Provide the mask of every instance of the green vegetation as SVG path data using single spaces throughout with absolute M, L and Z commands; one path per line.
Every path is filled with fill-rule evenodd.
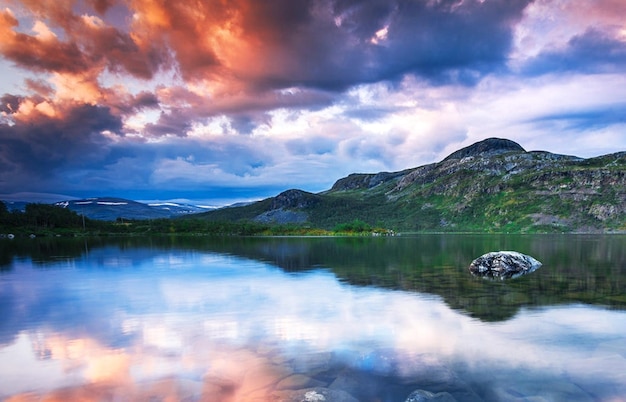
M 394 173 L 366 174 L 351 175 L 337 181 L 331 190 L 317 194 L 291 192 L 241 208 L 229 208 L 200 215 L 203 219 L 234 221 L 254 220 L 262 214 L 277 210 L 294 212 L 306 217 L 306 225 L 332 231 L 351 233 L 370 232 L 377 227 L 388 228 L 398 232 L 468 232 L 491 233 L 551 233 L 624 231 L 626 227 L 626 152 L 586 160 L 543 152 L 508 152 L 486 157 L 477 156 L 465 159 L 447 159 L 440 163 Z M 286 198 L 297 198 L 302 201 L 296 204 L 280 202 Z M 362 227 L 350 227 L 352 223 L 359 221 Z
M 60 206 L 44 204 L 27 204 L 24 211 L 9 211 L 4 203 L 0 200 L 0 233 L 26 237 L 30 235 L 43 236 L 74 236 L 131 235 L 172 234 L 230 236 L 322 236 L 345 235 L 368 235 L 374 232 L 380 234 L 388 234 L 385 229 L 376 229 L 359 220 L 340 225 L 334 230 L 319 229 L 308 225 L 286 224 L 265 224 L 244 220 L 236 222 L 218 221 L 212 221 L 190 217 L 183 219 L 172 219 L 136 220 L 119 219 L 114 222 L 92 220 Z
M 88 223 L 90 228 L 94 227 L 95 222 L 81 216 L 72 211 L 53 205 L 35 203 L 26 205 L 24 212 L 20 211 L 9 211 L 4 203 L 0 201 L 0 233 L 15 233 L 16 235 L 35 234 L 64 234 L 84 230 Z
M 253 235 L 278 231 L 278 228 L 247 222 L 238 223 L 224 222 L 207 222 L 206 220 L 192 219 L 125 220 L 119 219 L 115 222 L 92 220 L 60 206 L 41 204 L 27 204 L 24 211 L 8 211 L 6 205 L 0 201 L 0 232 L 5 234 L 12 233 L 18 236 L 27 236 L 33 234 L 39 236 L 72 235 L 147 234 L 176 234 L 189 233 L 224 235 Z M 295 228 L 282 228 L 287 233 L 295 231 Z
M 351 222 L 347 223 L 338 224 L 334 229 L 335 232 L 362 233 L 367 232 L 372 232 L 372 227 L 368 224 L 358 219 L 356 219 Z

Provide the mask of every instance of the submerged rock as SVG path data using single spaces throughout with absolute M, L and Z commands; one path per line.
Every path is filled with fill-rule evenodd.
M 514 251 L 501 251 L 497 252 L 491 252 L 483 255 L 477 258 L 470 264 L 469 269 L 473 275 L 490 278 L 495 278 L 506 279 L 518 277 L 534 271 L 540 267 L 542 263 L 530 256 Z
M 447 392 L 433 393 L 428 391 L 422 390 L 416 390 L 409 395 L 405 402 L 425 402 L 429 401 L 450 402 L 456 402 L 456 399 L 452 395 Z
M 309 388 L 300 390 L 288 391 L 277 391 L 272 394 L 272 401 L 289 402 L 358 402 L 358 400 L 346 392 L 339 390 L 333 390 L 321 387 L 317 387 L 313 388 Z

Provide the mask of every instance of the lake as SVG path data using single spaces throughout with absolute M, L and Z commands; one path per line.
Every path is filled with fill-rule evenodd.
M 463 401 L 524 400 L 551 401 L 626 401 L 626 235 L 419 235 L 386 238 L 287 238 L 187 237 L 55 239 L 0 239 L 0 398 L 9 401 L 115 400 L 168 401 L 405 401 L 413 391 L 422 390 Z M 532 274 L 509 280 L 488 280 L 472 276 L 467 269 L 471 261 L 485 252 L 512 249 L 535 257 L 544 265 Z

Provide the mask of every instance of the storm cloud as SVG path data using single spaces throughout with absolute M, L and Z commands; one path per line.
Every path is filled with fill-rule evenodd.
M 96 15 L 77 15 L 69 2 L 24 2 L 24 7 L 36 18 L 30 35 L 20 31 L 20 21 L 7 9 L 2 12 L 0 26 L 5 38 L 0 48 L 4 57 L 25 68 L 37 71 L 80 73 L 95 69 L 127 73 L 137 78 L 150 79 L 159 69 L 176 68 L 184 80 L 204 80 L 232 81 L 249 88 L 278 89 L 301 86 L 332 90 L 342 90 L 359 83 L 399 78 L 408 73 L 421 75 L 437 81 L 462 79 L 464 75 L 480 75 L 502 66 L 511 47 L 513 28 L 529 1 L 398 1 L 367 0 L 361 1 L 303 0 L 282 0 L 262 1 L 240 0 L 226 3 L 215 0 L 198 3 L 190 1 L 158 2 L 136 0 L 129 2 L 124 30 L 102 19 L 114 2 L 94 3 Z
M 3 143 L 0 149 L 1 181 L 9 187 L 34 181 L 41 187 L 48 180 L 54 180 L 59 170 L 71 168 L 80 169 L 102 160 L 111 141 L 102 133 L 106 131 L 119 131 L 122 126 L 120 119 L 112 115 L 108 108 L 83 104 L 64 110 L 61 117 L 51 116 L 36 109 L 38 105 L 34 106 L 25 120 L 19 119 L 13 125 L 5 124 L 0 125 L 0 137 Z

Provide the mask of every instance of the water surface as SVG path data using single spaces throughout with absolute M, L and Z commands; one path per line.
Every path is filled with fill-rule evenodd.
M 423 235 L 397 238 L 205 238 L 42 239 L 0 242 L 0 397 L 9 400 L 185 400 L 228 401 L 301 400 L 325 393 L 338 400 L 403 401 L 415 389 L 449 393 L 458 400 L 623 400 L 626 392 L 626 236 L 521 236 Z M 471 276 L 466 268 L 475 257 L 493 250 L 517 250 L 539 259 L 544 266 L 530 275 L 507 281 L 490 281 Z

